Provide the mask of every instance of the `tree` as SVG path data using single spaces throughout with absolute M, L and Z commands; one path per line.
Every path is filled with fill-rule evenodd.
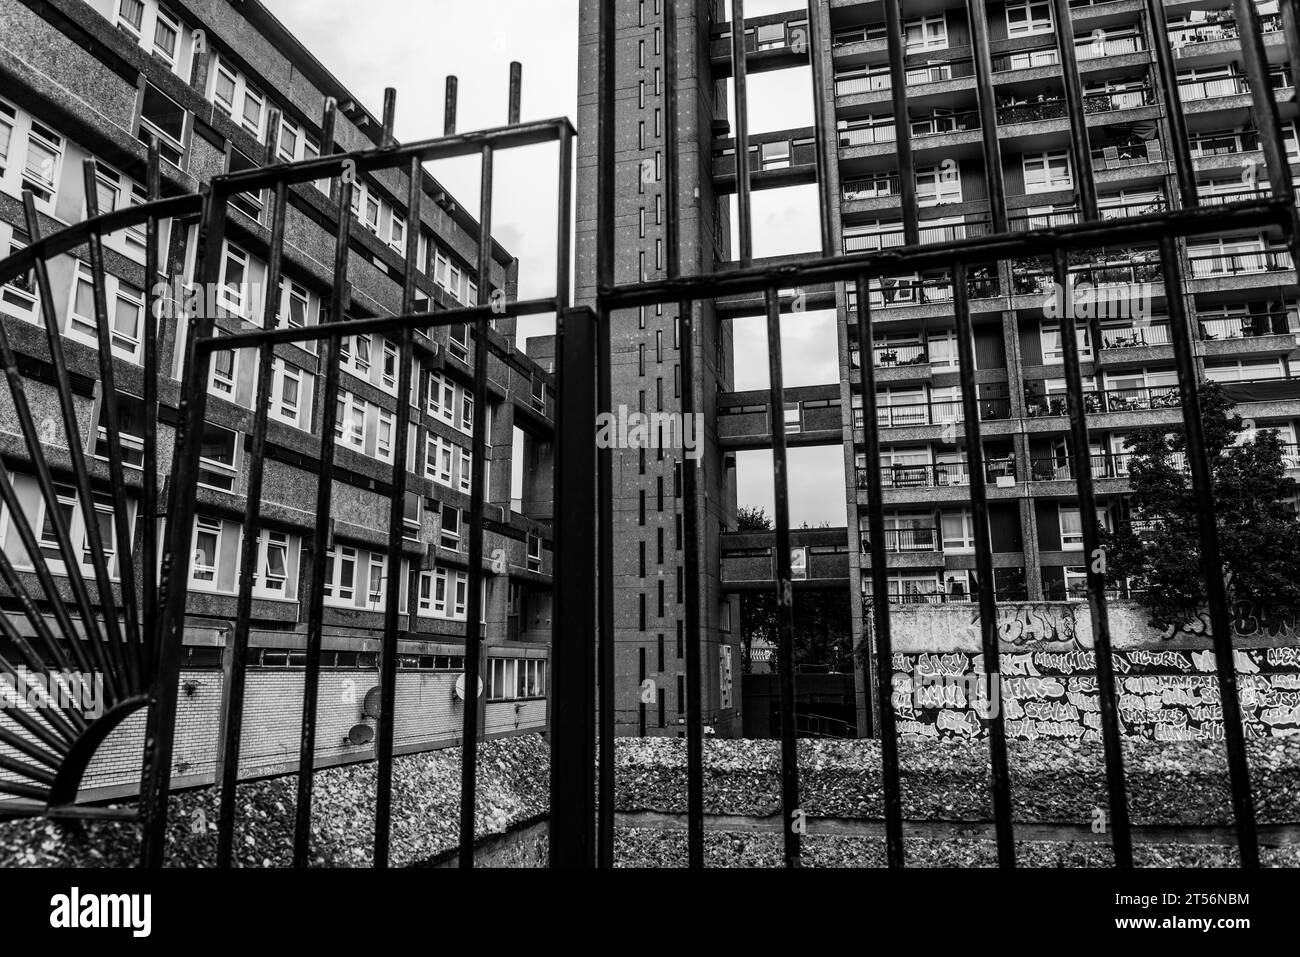
M 1233 402 L 1216 382 L 1201 385 L 1201 413 L 1212 480 L 1221 557 L 1230 602 L 1246 602 L 1267 607 L 1271 615 L 1290 618 L 1300 610 L 1300 521 L 1292 504 L 1297 483 L 1286 474 L 1282 445 L 1275 430 L 1249 430 L 1240 415 L 1232 411 Z M 1128 438 L 1131 516 L 1140 525 L 1141 535 L 1130 521 L 1113 532 L 1101 531 L 1106 577 L 1112 586 L 1122 586 L 1127 578 L 1145 589 L 1144 602 L 1156 625 L 1188 622 L 1204 607 L 1207 600 L 1195 497 L 1186 465 L 1186 435 L 1182 429 L 1169 433 L 1148 428 Z
M 852 651 L 851 619 L 847 593 L 840 590 L 800 590 L 795 592 L 794 618 L 795 634 L 793 658 L 796 665 L 824 665 L 833 671 L 849 670 Z M 750 667 L 750 655 L 755 638 L 765 641 L 775 649 L 779 646 L 779 626 L 775 593 L 769 589 L 741 593 L 740 618 L 745 658 L 743 667 L 747 673 Z M 772 522 L 762 507 L 741 507 L 737 514 L 737 530 L 743 532 L 763 532 L 772 530 Z M 771 662 L 771 671 L 778 671 L 778 661 L 775 655 Z

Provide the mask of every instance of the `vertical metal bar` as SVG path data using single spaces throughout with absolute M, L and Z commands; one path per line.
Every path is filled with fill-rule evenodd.
M 915 171 L 911 141 L 910 120 L 907 104 L 907 82 L 906 59 L 900 0 L 883 0 L 890 65 L 891 97 L 894 116 L 896 149 L 898 157 L 900 199 L 903 221 L 904 239 L 905 245 L 913 245 L 919 242 Z
M 1195 208 L 1199 203 L 1194 170 L 1190 154 L 1187 127 L 1178 86 L 1178 77 L 1171 48 L 1162 0 L 1146 0 L 1146 11 L 1154 49 L 1157 74 L 1162 90 L 1167 123 L 1170 133 L 1168 145 L 1172 148 L 1182 207 Z
M 968 305 L 967 266 L 962 262 L 954 262 L 952 273 L 965 437 L 966 442 L 978 582 L 981 636 L 985 671 L 988 677 L 988 699 L 991 705 L 1000 693 L 1000 669 L 993 567 L 985 472 L 981 440 L 976 381 L 973 327 Z M 1011 812 L 1010 780 L 1003 709 L 990 707 L 989 733 L 995 825 L 999 864 L 1003 868 L 1015 866 L 1015 846 Z
M 1069 0 L 1053 0 L 1052 13 L 1055 28 L 1067 109 L 1069 114 L 1071 142 L 1075 171 L 1075 184 L 1077 188 L 1084 219 L 1090 221 L 1098 219 L 1096 188 L 1092 165 L 1086 114 L 1082 96 L 1082 80 L 1079 72 Z
M 476 320 L 474 326 L 475 351 L 474 356 L 473 391 L 475 413 L 472 430 L 469 562 L 467 616 L 465 642 L 465 688 L 462 748 L 459 864 L 463 868 L 473 868 L 474 861 L 477 742 L 479 730 L 479 698 L 477 690 L 480 670 L 483 569 L 483 529 L 486 459 L 486 424 L 487 384 L 490 348 L 488 319 L 484 316 Z M 478 246 L 478 305 L 487 306 L 491 298 L 493 163 L 493 152 L 490 145 L 484 145 L 481 156 L 479 241 Z
M 384 91 L 383 113 L 381 133 L 381 147 L 390 147 L 395 145 L 396 141 L 393 134 L 395 119 L 395 111 L 396 89 L 387 86 Z
M 163 603 L 159 639 L 158 670 L 150 692 L 145 735 L 145 780 L 142 797 L 143 819 L 142 863 L 144 867 L 160 868 L 163 862 L 174 735 L 178 677 L 182 652 L 192 529 L 207 396 L 206 383 L 211 361 L 211 350 L 198 351 L 195 340 L 211 336 L 215 317 L 206 309 L 198 309 L 189 319 L 184 377 L 178 407 L 180 422 L 176 431 L 167 516 L 167 543 L 161 564 L 160 597 Z M 228 199 L 219 182 L 202 185 L 204 204 L 195 263 L 202 289 L 210 290 L 218 283 Z
M 615 148 L 616 96 L 616 21 L 615 0 L 599 0 L 598 29 L 598 94 L 596 232 L 597 314 L 596 347 L 598 413 L 609 415 L 612 409 L 611 362 L 612 352 L 611 331 L 612 313 L 600 303 L 600 297 L 613 286 L 615 277 L 615 214 L 616 164 Z M 597 451 L 598 546 L 597 552 L 599 655 L 598 739 L 599 743 L 599 863 L 602 868 L 613 868 L 613 817 L 615 788 L 614 765 L 617 698 L 616 679 L 616 637 L 614 623 L 612 449 L 606 446 Z M 667 75 L 667 88 L 672 89 L 674 77 Z
M 688 866 L 696 869 L 704 867 L 703 782 L 703 724 L 701 694 L 702 650 L 701 644 L 698 492 L 701 459 L 688 459 L 684 454 L 681 461 L 684 580 L 683 629 L 686 643 Z M 677 27 L 675 2 L 668 0 L 665 9 L 665 98 L 666 210 L 665 235 L 667 273 L 670 279 L 681 275 L 681 158 L 678 146 L 677 65 Z M 682 420 L 694 423 L 696 414 L 696 330 L 694 303 L 686 299 L 678 303 Z M 697 441 L 704 430 L 696 430 Z
M 513 60 L 510 64 L 509 97 L 508 104 L 508 125 L 519 125 L 521 112 L 521 91 L 522 63 Z
M 1129 814 L 1126 791 L 1104 574 L 1105 556 L 1099 542 L 1090 448 L 1075 320 L 1067 251 L 1058 248 L 1053 251 L 1053 269 L 1061 328 L 1072 454 L 1075 466 L 1078 500 L 1082 521 L 1089 608 L 1092 626 L 1109 798 L 1110 825 L 1116 866 L 1125 870 L 1133 867 Z
M 732 0 L 731 40 L 735 126 L 734 132 L 738 235 L 739 241 L 739 263 L 742 268 L 749 266 L 753 259 L 751 218 L 747 86 L 747 65 L 743 0 Z
M 225 711 L 220 765 L 222 778 L 218 822 L 217 867 L 231 868 L 233 859 L 236 805 L 241 747 L 252 597 L 260 551 L 260 510 L 263 494 L 265 452 L 274 361 L 274 348 L 269 342 L 258 348 L 258 371 L 253 425 L 248 454 L 248 481 L 242 527 L 240 572 L 227 687 L 224 696 Z M 276 182 L 273 194 L 271 231 L 261 327 L 270 330 L 278 325 L 288 187 L 284 181 Z M 263 161 L 268 166 L 275 162 L 279 112 L 272 110 L 271 136 Z
M 410 401 L 414 338 L 412 326 L 407 325 L 401 330 L 392 483 L 392 497 L 388 534 L 388 569 L 380 684 L 381 701 L 376 743 L 377 771 L 378 775 L 376 805 L 374 862 L 377 868 L 388 867 L 391 820 L 392 777 L 396 711 L 396 689 L 404 512 L 408 485 L 408 438 L 411 416 Z M 414 312 L 420 229 L 420 211 L 423 193 L 423 168 L 418 158 L 412 158 L 408 171 L 408 194 L 405 233 L 406 241 L 401 314 Z M 475 421 L 484 416 L 486 411 L 475 406 Z
M 984 0 L 967 0 L 971 34 L 977 96 L 981 125 L 983 154 L 993 233 L 1004 233 L 1008 229 L 1003 165 L 998 138 L 996 100 L 993 87 L 993 72 L 987 16 Z
M 323 599 L 327 544 L 330 533 L 335 437 L 340 369 L 341 336 L 328 337 L 320 409 L 320 458 L 316 499 L 305 658 L 305 670 L 293 860 L 294 868 L 307 867 L 310 846 L 317 713 L 323 630 Z M 339 176 L 337 212 L 338 217 L 329 314 L 321 318 L 323 322 L 340 322 L 350 301 L 348 274 L 350 250 L 352 178 Z M 332 130 L 335 110 L 332 102 L 327 102 L 326 124 Z M 335 152 L 333 141 L 322 141 L 322 155 Z
M 550 698 L 552 763 L 550 776 L 549 865 L 554 868 L 591 868 L 596 862 L 595 768 L 593 758 L 596 741 L 594 612 L 596 583 L 591 574 L 593 552 L 596 548 L 596 515 L 591 502 L 596 493 L 596 447 L 589 437 L 596 415 L 593 370 L 596 363 L 596 330 L 590 310 L 566 310 L 557 317 L 558 347 L 557 445 L 555 491 L 555 595 Z M 601 751 L 601 768 L 612 767 L 608 751 Z M 608 806 L 602 796 L 602 822 Z M 600 866 L 612 866 L 612 845 L 608 862 Z
M 856 284 L 860 379 L 863 413 L 863 430 L 868 498 L 868 515 L 876 662 L 876 695 L 884 790 L 887 854 L 890 867 L 904 867 L 901 792 L 895 710 L 892 703 L 893 687 L 892 643 L 889 603 L 887 555 L 884 529 L 882 480 L 879 465 L 880 444 L 872 344 L 874 340 L 869 293 L 869 277 L 864 274 L 858 277 Z M 864 648 L 864 662 L 870 658 L 871 648 Z
M 784 396 L 780 323 L 780 302 L 776 287 L 769 287 L 765 292 L 769 365 L 769 422 L 772 444 L 774 499 L 776 598 L 779 639 L 782 803 L 785 867 L 800 867 L 800 848 L 804 822 L 799 804 L 799 777 L 795 720 L 794 635 L 794 606 L 791 564 L 787 445 L 783 422 Z M 694 685 L 698 695 L 698 681 Z
M 159 264 L 159 220 L 151 214 L 146 220 L 146 247 L 144 305 L 144 378 L 143 397 L 146 435 L 144 444 L 141 507 L 144 513 L 141 521 L 143 594 L 144 598 L 142 613 L 144 674 L 147 683 L 152 681 L 156 670 L 158 607 L 158 468 L 157 447 L 158 425 L 158 366 L 157 345 L 159 318 L 157 314 L 158 300 L 154 292 L 155 284 L 165 280 Z M 158 139 L 149 133 L 146 185 L 148 201 L 156 201 L 161 194 L 160 153 Z
M 51 475 L 37 435 L 25 394 L 24 381 L 8 343 L 7 334 L 0 330 L 3 360 L 17 413 L 56 535 L 85 632 L 89 655 L 83 648 L 63 601 L 50 601 L 51 612 L 62 634 L 67 638 L 70 654 L 84 674 L 98 671 L 104 675 L 106 697 L 111 701 L 120 699 L 118 680 L 111 666 L 104 636 L 80 571 L 81 558 L 71 544 L 70 533 L 59 509 Z M 88 471 L 79 437 L 80 430 L 62 345 L 47 264 L 44 257 L 37 257 L 33 269 L 38 285 L 39 300 L 55 373 L 63 422 L 79 496 L 90 494 Z M 11 573 L 7 559 L 4 565 L 6 584 L 19 600 L 36 633 L 60 669 L 69 667 L 69 658 L 18 578 Z M 25 551 L 32 557 L 39 554 L 35 536 L 7 477 L 0 478 L 0 492 Z M 27 230 L 30 241 L 37 242 L 41 236 L 33 194 L 25 189 L 23 196 Z M 33 557 L 32 563 L 44 595 L 59 595 L 46 563 Z M 68 717 L 78 728 L 86 726 L 80 714 Z M 39 658 L 31 665 L 40 671 Z
M 88 244 L 92 271 L 98 361 L 102 391 L 102 415 L 106 431 L 110 480 L 113 496 L 113 529 L 117 539 L 118 575 L 124 627 L 117 621 L 111 585 L 105 590 L 102 584 L 100 597 L 110 637 L 109 654 L 127 687 L 133 691 L 141 687 L 139 666 L 140 638 L 134 565 L 131 559 L 132 528 L 127 515 L 128 502 L 120 437 L 113 352 L 106 297 L 105 274 L 101 233 L 95 229 Z M 109 581 L 109 571 L 93 496 L 80 502 L 86 525 L 86 543 L 98 575 L 102 565 L 104 583 Z M 85 159 L 83 166 L 83 180 L 89 219 L 97 217 L 97 167 L 94 159 Z
M 444 107 L 444 136 L 455 136 L 456 130 L 458 88 L 458 80 L 456 76 L 450 75 L 446 77 Z
M 1228 602 L 1220 553 L 1212 480 L 1207 453 L 1190 316 L 1186 312 L 1181 261 L 1174 238 L 1168 235 L 1161 238 L 1161 260 L 1182 406 L 1187 461 L 1197 508 L 1201 553 L 1206 579 L 1207 597 L 1216 662 L 1234 812 L 1242 867 L 1256 869 L 1259 863 L 1254 807 L 1238 692 Z
M 829 146 L 835 127 L 833 108 L 828 110 L 828 96 L 833 98 L 834 92 L 826 83 L 823 59 L 823 6 L 820 0 L 807 0 L 808 24 L 807 41 L 812 81 L 816 170 L 819 199 L 819 220 L 822 255 L 828 256 L 834 255 L 834 217 L 836 207 L 830 193 L 830 172 L 836 161 L 836 154 L 829 151 Z M 666 17 L 670 23 L 676 23 L 673 14 L 673 0 L 666 0 Z M 666 28 L 666 35 L 671 38 L 671 34 Z M 667 60 L 667 45 L 664 54 Z

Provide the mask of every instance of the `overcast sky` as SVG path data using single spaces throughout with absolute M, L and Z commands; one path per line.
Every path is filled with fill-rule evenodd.
M 459 77 L 457 128 L 464 131 L 502 125 L 507 119 L 509 62 L 523 63 L 522 120 L 577 116 L 577 0 L 365 0 L 264 0 L 265 4 L 376 117 L 381 113 L 385 86 L 397 89 L 396 136 L 406 142 L 442 133 L 445 76 Z M 548 296 L 554 289 L 556 159 L 553 145 L 503 153 L 495 159 L 493 233 L 520 261 L 520 297 Z M 845 525 L 842 448 L 837 446 L 791 450 L 791 523 Z M 759 256 L 813 250 L 818 242 L 815 186 L 754 193 L 754 251 Z M 787 386 L 838 381 L 834 312 L 807 313 L 783 322 L 782 347 Z M 753 76 L 750 81 L 750 130 L 755 132 L 811 125 L 811 82 L 807 68 Z M 736 321 L 735 389 L 767 388 L 767 351 L 762 318 Z M 738 460 L 739 503 L 773 510 L 770 452 L 743 453 Z M 477 158 L 429 165 L 430 170 L 468 210 L 477 212 L 479 183 Z M 747 0 L 746 16 L 791 9 L 798 0 Z M 527 336 L 552 332 L 552 320 L 520 320 L 520 347 Z

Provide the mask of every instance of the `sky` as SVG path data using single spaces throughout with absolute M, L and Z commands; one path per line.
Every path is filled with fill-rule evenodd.
M 577 116 L 577 0 L 367 0 L 360 16 L 352 0 L 264 0 L 265 4 L 376 117 L 381 114 L 385 86 L 397 89 L 395 136 L 407 142 L 442 134 L 445 76 L 458 76 L 457 130 L 461 132 L 503 125 L 507 120 L 509 62 L 522 63 L 521 120 Z M 550 296 L 554 291 L 556 160 L 554 145 L 500 153 L 494 162 L 493 234 L 520 262 L 520 297 Z M 792 525 L 846 524 L 842 447 L 792 449 L 790 456 Z M 754 253 L 758 256 L 811 251 L 819 243 L 815 186 L 753 193 Z M 838 381 L 834 312 L 810 312 L 782 323 L 783 370 L 787 387 Z M 752 133 L 812 125 L 811 75 L 806 68 L 756 75 L 749 80 L 750 128 Z M 735 320 L 735 389 L 767 388 L 767 353 L 763 318 Z M 752 452 L 738 456 L 738 505 L 760 505 L 773 514 L 770 452 Z M 429 171 L 470 211 L 478 214 L 479 178 L 477 157 L 429 164 Z M 798 0 L 747 0 L 746 16 L 791 9 Z M 553 332 L 552 318 L 520 319 L 519 346 L 530 336 Z

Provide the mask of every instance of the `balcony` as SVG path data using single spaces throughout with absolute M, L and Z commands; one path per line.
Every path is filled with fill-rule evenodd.
M 1029 100 L 1004 99 L 998 104 L 997 115 L 999 126 L 1068 118 L 1068 110 L 1065 98 L 1040 94 L 1037 98 Z M 1136 89 L 1112 92 L 1085 93 L 1082 99 L 1085 115 L 1091 115 L 1141 107 L 1153 103 L 1152 92 L 1147 86 Z
M 1200 44 L 1237 40 L 1240 35 L 1235 18 L 1228 10 L 1213 12 L 1209 15 L 1219 18 L 1211 21 L 1172 26 L 1168 28 L 1169 41 L 1177 56 L 1186 48 Z M 1282 31 L 1282 21 L 1279 14 L 1260 15 L 1261 34 Z
M 896 138 L 893 118 L 875 118 L 872 123 L 849 126 L 847 123 L 838 129 L 838 142 L 840 149 L 894 142 Z
M 877 426 L 884 428 L 900 428 L 960 423 L 964 421 L 964 412 L 961 400 L 942 401 L 891 406 L 878 406 L 876 413 Z M 990 397 L 977 399 L 979 417 L 981 421 L 1003 420 L 1010 418 L 1010 401 L 1008 397 Z M 864 414 L 862 408 L 853 408 L 853 427 L 860 430 L 864 424 Z
M 969 464 L 964 461 L 947 463 L 879 466 L 881 485 L 885 489 L 938 488 L 970 486 Z M 1016 478 L 1014 458 L 1008 456 L 985 460 L 986 484 L 996 484 L 999 478 Z M 857 489 L 868 488 L 869 471 L 867 466 L 859 466 L 855 468 Z
M 900 307 L 952 302 L 953 297 L 952 281 L 945 277 L 931 278 L 883 277 L 871 279 L 869 304 L 873 307 Z M 968 295 L 971 300 L 995 298 L 999 295 L 999 284 L 995 275 L 971 276 L 968 285 Z M 856 316 L 856 293 L 848 296 L 848 310 L 850 317 Z M 846 248 L 846 252 L 863 251 Z M 881 247 L 865 246 L 863 250 Z
M 1150 260 L 1139 259 L 1088 266 L 1073 267 L 1068 271 L 1075 283 L 1085 282 L 1095 287 L 1116 286 L 1131 286 L 1162 281 L 1161 267 L 1157 255 L 1153 252 Z M 1016 295 L 1032 295 L 1052 292 L 1054 279 L 1051 270 L 1020 262 L 1013 270 L 1012 283 Z
M 1084 61 L 1144 52 L 1143 42 L 1135 28 L 1097 36 L 1075 37 L 1076 60 Z M 1038 46 L 1019 48 L 1013 52 L 993 56 L 993 72 L 998 73 L 1057 65 L 1060 61 L 1054 35 L 1048 34 L 1049 39 Z
M 901 528 L 883 529 L 883 535 L 886 552 L 895 554 L 904 553 L 937 553 L 941 551 L 941 540 L 938 528 L 928 527 Z M 864 534 L 861 539 L 861 550 L 864 555 L 869 555 L 871 546 L 868 534 Z
M 1207 251 L 1205 247 L 1189 247 L 1188 252 L 1191 278 L 1196 279 L 1256 274 L 1292 270 L 1294 266 L 1290 251 L 1284 247 L 1234 252 Z
M 1171 344 L 1171 327 L 1167 324 L 1153 324 L 1149 325 L 1102 328 L 1102 349 L 1127 349 L 1167 345 Z
M 860 179 L 844 181 L 842 185 L 842 202 L 851 202 L 900 196 L 901 190 L 900 179 L 898 173 L 888 173 Z
M 938 112 L 916 119 L 909 119 L 911 136 L 915 139 L 941 135 L 977 131 L 981 129 L 981 119 L 978 109 L 960 112 Z
M 1084 393 L 1085 412 L 1089 414 L 1116 413 L 1170 409 L 1181 409 L 1181 395 L 1178 386 L 1157 386 L 1090 391 Z M 1067 414 L 1066 396 L 1059 394 L 1045 396 L 1033 394 L 1027 384 L 1025 397 L 1027 417 L 1034 418 L 1063 416 Z
M 873 367 L 878 369 L 928 365 L 930 359 L 926 347 L 920 343 L 913 344 L 899 344 L 874 347 L 872 351 Z M 850 351 L 850 365 L 853 369 L 860 366 L 860 350 L 854 346 Z

